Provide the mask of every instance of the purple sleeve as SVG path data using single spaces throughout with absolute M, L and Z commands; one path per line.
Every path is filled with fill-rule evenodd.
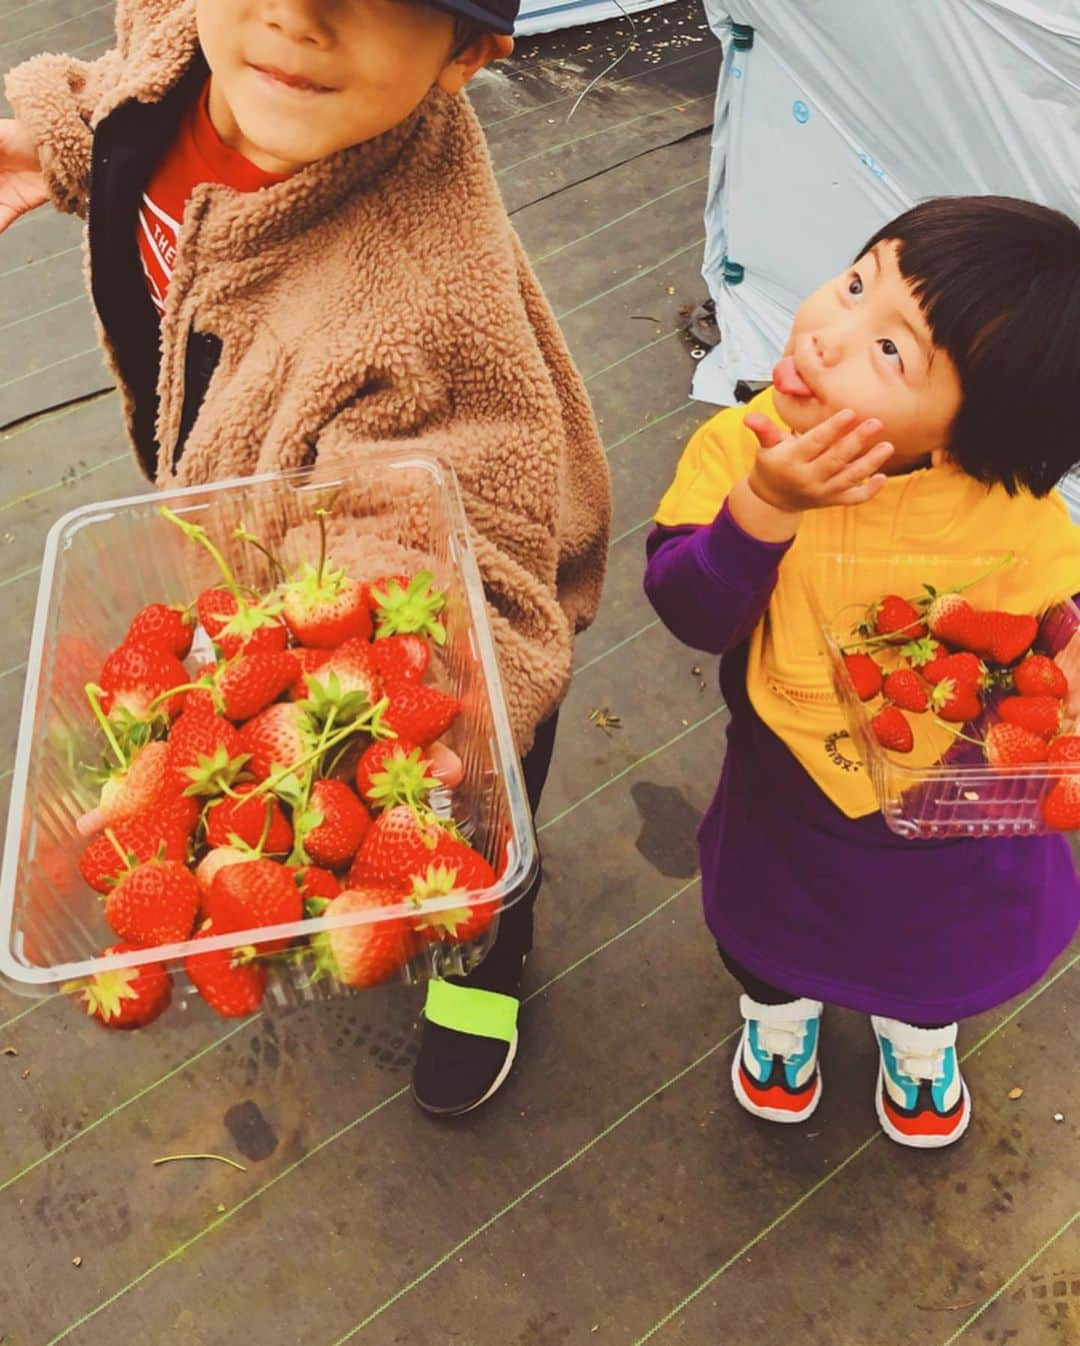
M 721 655 L 746 639 L 764 613 L 776 581 L 778 565 L 792 543 L 767 543 L 748 534 L 734 521 L 726 502 L 711 524 L 676 528 L 657 526 L 648 537 L 644 587 L 648 598 L 666 626 L 687 646 Z

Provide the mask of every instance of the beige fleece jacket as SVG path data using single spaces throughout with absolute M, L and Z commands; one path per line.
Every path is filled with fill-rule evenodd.
M 593 620 L 601 594 L 610 521 L 610 486 L 605 458 L 583 385 L 501 201 L 481 130 L 467 100 L 433 90 L 409 120 L 376 140 L 342 151 L 269 188 L 248 194 L 209 184 L 197 187 L 186 209 L 161 334 L 158 486 L 184 485 L 311 464 L 353 461 L 370 447 L 424 448 L 451 461 L 458 475 L 487 596 L 516 741 L 522 752 L 566 692 L 574 634 Z M 36 139 L 55 206 L 86 216 L 93 127 L 126 100 L 157 101 L 178 81 L 197 49 L 191 0 L 119 0 L 116 48 L 89 64 L 62 55 L 38 55 L 7 74 L 7 97 Z M 174 475 L 170 466 L 180 422 L 186 334 L 193 328 L 222 338 L 221 358 Z

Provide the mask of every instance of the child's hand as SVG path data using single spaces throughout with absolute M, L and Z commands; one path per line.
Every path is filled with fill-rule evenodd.
M 878 471 L 894 450 L 892 444 L 875 440 L 882 430 L 882 422 L 870 418 L 856 426 L 856 412 L 846 409 L 837 413 L 803 435 L 784 434 L 768 417 L 753 413 L 743 420 L 759 441 L 760 448 L 747 481 L 752 491 L 766 503 L 788 514 L 836 505 L 856 505 L 871 499 L 888 479 Z
M 21 215 L 47 202 L 49 198 L 41 168 L 36 146 L 24 123 L 16 119 L 0 119 L 0 233 Z

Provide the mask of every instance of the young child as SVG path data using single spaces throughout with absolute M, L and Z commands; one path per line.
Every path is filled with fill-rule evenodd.
M 731 715 L 722 779 L 699 830 L 705 915 L 726 966 L 742 985 L 743 1032 L 731 1071 L 736 1098 L 753 1115 L 790 1123 L 809 1118 L 822 1094 L 817 1044 L 823 1000 L 870 1013 L 881 1054 L 875 1106 L 886 1135 L 905 1145 L 931 1149 L 958 1140 L 970 1120 L 970 1100 L 957 1063 L 957 1020 L 987 1010 L 1033 984 L 1072 938 L 1080 915 L 1080 883 L 1064 836 L 918 841 L 903 839 L 886 828 L 870 782 L 844 747 L 843 718 L 803 585 L 816 552 L 852 555 L 865 568 L 876 551 L 957 557 L 1015 550 L 1027 563 L 1008 572 L 1010 610 L 1031 611 L 1080 589 L 1080 534 L 1053 488 L 1080 456 L 1080 227 L 1060 213 L 1006 197 L 931 200 L 903 214 L 871 239 L 855 263 L 803 302 L 770 387 L 744 408 L 724 409 L 696 432 L 683 455 L 649 537 L 645 590 L 666 625 L 688 645 L 722 655 L 720 681 Z M 1074 683 L 1069 713 L 1080 713 L 1080 691 Z
M 427 448 L 450 460 L 457 471 L 487 592 L 510 711 L 534 810 L 551 760 L 557 707 L 568 685 L 573 638 L 595 615 L 603 579 L 610 510 L 607 468 L 584 388 L 500 200 L 480 127 L 461 91 L 482 66 L 511 53 L 515 0 L 237 0 L 119 0 L 116 47 L 91 65 L 57 54 L 38 56 L 8 73 L 5 88 L 17 118 L 0 123 L 0 227 L 45 200 L 86 217 L 92 296 L 141 467 L 161 487 L 360 458 L 370 447 Z M 504 915 L 494 947 L 469 979 L 441 983 L 429 1004 L 413 1087 L 419 1105 L 444 1116 L 466 1111 L 494 1093 L 513 1061 L 521 973 L 532 939 L 533 889 Z

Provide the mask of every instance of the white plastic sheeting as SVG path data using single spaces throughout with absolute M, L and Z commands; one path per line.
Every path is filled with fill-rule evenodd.
M 670 0 L 620 0 L 619 4 L 611 0 L 522 0 L 515 28 L 515 36 L 523 36 L 592 23 L 635 13 L 670 2 Z
M 697 367 L 693 394 L 706 401 L 730 403 L 737 380 L 768 381 L 800 299 L 850 262 L 863 243 L 881 224 L 923 198 L 944 194 L 999 193 L 1034 199 L 1076 215 L 1080 209 L 1080 0 L 737 0 L 704 0 L 710 24 L 723 43 L 725 57 L 717 94 L 703 272 L 715 303 L 723 342 Z M 1074 502 L 1080 512 L 1080 484 L 1073 484 Z

